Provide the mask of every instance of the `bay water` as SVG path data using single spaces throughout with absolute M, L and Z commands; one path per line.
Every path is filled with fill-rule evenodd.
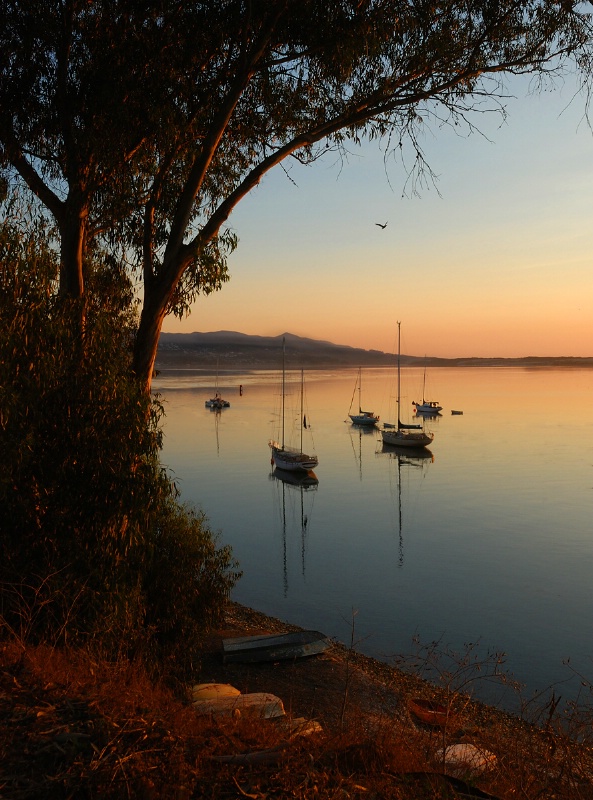
M 320 457 L 315 480 L 300 482 L 277 474 L 270 461 L 269 439 L 279 436 L 280 382 L 277 370 L 246 371 L 215 376 L 199 370 L 162 371 L 153 383 L 165 406 L 163 462 L 180 488 L 182 500 L 203 509 L 221 544 L 230 544 L 244 574 L 232 594 L 236 601 L 288 622 L 320 631 L 373 657 L 391 663 L 423 646 L 462 654 L 472 650 L 481 661 L 493 653 L 505 653 L 505 667 L 529 695 L 554 686 L 557 694 L 575 698 L 585 682 L 593 680 L 593 371 L 585 368 L 447 367 L 429 370 L 425 396 L 442 404 L 441 415 L 424 423 L 434 434 L 434 442 L 425 453 L 398 451 L 383 445 L 378 429 L 365 430 L 350 424 L 349 405 L 358 410 L 357 370 L 312 370 L 305 373 L 305 410 L 308 425 L 302 447 Z M 394 370 L 362 369 L 361 406 L 392 422 L 397 419 Z M 413 400 L 421 401 L 424 375 L 420 368 L 403 368 L 402 373 L 401 421 L 413 422 Z M 300 371 L 288 374 L 285 425 L 287 441 L 300 430 Z M 204 406 L 217 388 L 231 407 L 215 413 Z

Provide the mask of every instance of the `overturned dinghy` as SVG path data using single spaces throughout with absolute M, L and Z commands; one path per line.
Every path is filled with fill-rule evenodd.
M 327 637 L 318 631 L 304 630 L 280 634 L 272 634 L 230 638 L 223 639 L 223 662 L 228 663 L 236 662 L 251 663 L 290 660 L 319 654 L 329 648 L 331 643 Z
M 223 698 L 236 697 L 241 694 L 240 690 L 228 684 L 214 683 L 201 683 L 193 686 L 191 690 L 192 702 L 198 702 L 216 700 Z
M 225 717 L 237 718 L 245 715 L 263 719 L 267 719 L 284 716 L 285 712 L 282 700 L 273 694 L 260 692 L 215 697 L 208 699 L 197 699 L 192 704 L 194 709 L 200 716 Z

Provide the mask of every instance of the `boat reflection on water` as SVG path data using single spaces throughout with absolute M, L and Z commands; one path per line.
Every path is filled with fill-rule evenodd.
M 367 425 L 363 425 L 355 423 L 351 423 L 350 429 L 354 432 L 358 432 L 360 436 L 365 435 L 371 436 L 376 434 L 376 428 Z M 389 427 L 389 425 L 386 426 Z
M 220 457 L 220 445 L 219 432 L 219 428 L 221 413 L 221 408 L 214 410 L 215 427 L 216 447 L 217 456 Z
M 395 462 L 397 466 L 397 498 L 398 502 L 397 513 L 397 525 L 399 545 L 398 567 L 402 567 L 404 562 L 403 527 L 402 502 L 402 468 L 418 469 L 422 471 L 422 478 L 424 478 L 426 466 L 430 463 L 434 462 L 434 456 L 431 451 L 425 448 L 419 448 L 399 447 L 381 442 L 382 446 L 377 452 L 377 456 L 387 456 L 391 462 Z
M 418 418 L 420 420 L 425 421 L 429 420 L 434 421 L 438 420 L 442 415 L 440 411 L 428 410 L 422 410 L 417 407 L 415 410 L 414 418 Z
M 311 470 L 304 472 L 293 472 L 276 467 L 271 474 L 271 477 L 282 482 L 282 483 L 297 487 L 301 487 L 305 490 L 318 487 L 319 481 L 315 473 Z
M 412 466 L 420 467 L 428 462 L 434 462 L 434 454 L 428 448 L 423 448 L 399 447 L 395 445 L 390 445 L 384 442 L 380 442 L 382 446 L 377 455 L 386 455 L 391 458 L 399 460 Z
M 376 435 L 377 430 L 375 427 L 352 424 L 349 431 L 352 448 L 359 475 L 359 479 L 362 483 L 363 478 L 362 461 L 362 440 L 363 436 L 372 436 Z M 358 448 L 356 447 L 355 440 L 355 436 L 358 440 Z
M 308 511 L 305 510 L 305 496 L 317 491 L 319 482 L 315 473 L 311 470 L 304 472 L 297 472 L 289 471 L 276 467 L 270 474 L 270 480 L 278 482 L 280 490 L 280 510 L 282 530 L 284 596 L 288 594 L 288 572 L 287 531 L 291 524 L 299 525 L 301 545 L 301 573 L 304 578 L 306 563 L 306 545 L 312 509 L 312 501 L 307 503 Z M 291 510 L 291 501 L 287 502 L 287 492 L 288 498 L 298 496 L 298 510 L 292 503 L 292 514 Z M 296 521 L 299 513 L 300 520 Z

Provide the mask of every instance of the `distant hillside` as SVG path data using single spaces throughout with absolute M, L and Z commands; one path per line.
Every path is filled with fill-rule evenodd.
M 228 369 L 273 369 L 280 365 L 283 337 L 286 342 L 286 365 L 290 368 L 304 367 L 308 369 L 367 366 L 394 366 L 395 354 L 374 350 L 365 350 L 302 337 L 287 333 L 274 337 L 254 336 L 231 331 L 197 332 L 186 334 L 161 333 L 156 365 L 156 369 L 218 368 L 222 371 Z M 402 365 L 426 364 L 430 366 L 570 366 L 593 367 L 593 358 L 560 357 L 556 358 L 527 357 L 519 359 L 491 358 L 471 358 L 445 359 L 401 354 Z
M 229 331 L 182 334 L 161 333 L 156 368 L 167 368 L 216 367 L 217 362 L 221 370 L 241 367 L 245 368 L 264 369 L 278 367 L 281 361 L 282 339 L 286 340 L 286 367 L 320 368 L 358 366 L 388 366 L 394 364 L 394 355 L 372 350 L 365 350 L 301 337 L 288 333 L 273 337 L 255 336 Z

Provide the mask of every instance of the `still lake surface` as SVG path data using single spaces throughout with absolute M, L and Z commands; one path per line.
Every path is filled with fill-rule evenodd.
M 593 370 L 575 369 L 472 368 L 433 368 L 427 377 L 427 397 L 441 402 L 442 415 L 426 423 L 436 438 L 424 457 L 383 447 L 378 429 L 367 431 L 351 425 L 347 416 L 357 377 L 357 370 L 309 371 L 305 374 L 307 420 L 312 428 L 305 433 L 304 450 L 311 451 L 311 434 L 319 461 L 316 486 L 304 487 L 278 480 L 271 465 L 268 440 L 279 435 L 280 382 L 277 370 L 220 375 L 217 387 L 232 406 L 216 414 L 203 405 L 214 394 L 215 377 L 200 371 L 161 371 L 153 384 L 165 403 L 163 462 L 176 480 L 183 500 L 202 508 L 222 542 L 230 544 L 244 574 L 233 592 L 234 600 L 296 625 L 317 629 L 348 645 L 353 627 L 357 650 L 392 664 L 396 655 L 412 653 L 414 636 L 425 645 L 437 640 L 461 654 L 467 643 L 478 643 L 478 652 L 504 651 L 509 672 L 524 685 L 526 696 L 566 680 L 556 693 L 574 697 L 580 688 L 574 669 L 593 682 Z M 395 419 L 395 376 L 385 368 L 362 371 L 362 406 L 380 414 L 382 422 Z M 413 421 L 412 400 L 422 400 L 423 370 L 402 368 L 402 420 Z M 287 397 L 286 438 L 299 416 L 300 372 L 286 376 L 294 396 Z

